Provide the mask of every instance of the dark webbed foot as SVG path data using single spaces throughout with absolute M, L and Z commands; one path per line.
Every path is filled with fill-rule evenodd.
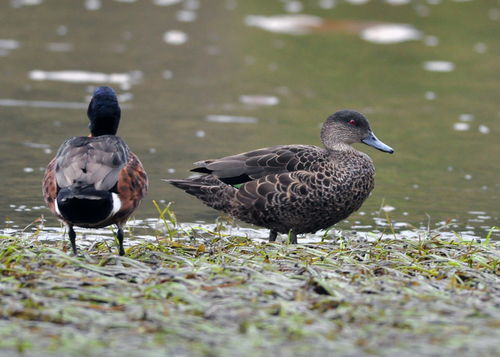
M 271 229 L 269 236 L 269 242 L 275 242 L 277 237 L 277 232 L 272 230 Z
M 118 227 L 117 236 L 118 241 L 119 245 L 119 255 L 121 256 L 125 255 L 125 252 L 123 246 L 123 231 L 121 227 Z
M 73 226 L 68 226 L 68 233 L 72 249 L 73 253 L 76 257 L 77 253 L 77 251 L 75 239 L 76 239 L 76 234 L 73 228 Z

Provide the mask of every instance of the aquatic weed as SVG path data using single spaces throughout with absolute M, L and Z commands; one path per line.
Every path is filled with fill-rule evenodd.
M 68 255 L 62 242 L 42 243 L 38 238 L 0 237 L 0 349 L 14 355 L 58 355 L 77 356 L 83 348 L 91 355 L 119 356 L 123 353 L 205 355 L 271 355 L 278 351 L 283 355 L 303 355 L 348 354 L 352 355 L 412 353 L 422 355 L 465 354 L 488 355 L 497 349 L 499 313 L 499 243 L 491 240 L 482 242 L 444 239 L 439 231 L 423 232 L 417 240 L 404 239 L 397 234 L 370 240 L 337 232 L 324 236 L 321 242 L 293 245 L 265 242 L 227 233 L 229 222 L 222 220 L 212 229 L 195 226 L 181 229 L 163 208 L 163 216 L 170 227 L 163 236 L 158 230 L 156 242 L 141 242 L 128 248 L 126 257 L 118 257 L 103 244 L 95 244 L 78 257 Z

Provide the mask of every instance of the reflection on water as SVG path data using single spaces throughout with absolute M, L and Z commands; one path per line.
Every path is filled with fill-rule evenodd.
M 248 15 L 245 19 L 245 23 L 249 26 L 259 27 L 260 28 L 272 32 L 290 34 L 308 34 L 312 29 L 320 27 L 323 23 L 322 19 L 316 16 L 306 15 L 288 15 L 266 16 Z
M 185 33 L 181 31 L 176 30 L 172 30 L 167 32 L 164 34 L 164 41 L 169 44 L 176 45 L 180 45 L 186 43 L 188 39 L 188 35 Z
M 52 42 L 54 43 L 49 43 L 47 44 L 47 48 L 49 51 L 58 52 L 69 52 L 73 50 L 74 48 L 73 44 L 69 43 L 68 43 Z
M 109 74 L 74 70 L 60 71 L 53 71 L 33 70 L 29 72 L 29 78 L 36 81 L 43 81 L 45 80 L 80 83 L 78 82 L 87 83 L 107 83 L 119 85 L 121 89 L 125 90 L 130 88 L 132 84 L 136 84 L 142 76 L 141 72 L 137 71 L 130 73 L 113 73 Z
M 415 40 L 419 40 L 422 36 L 421 32 L 414 28 L 413 26 L 405 24 L 383 24 L 365 28 L 361 33 L 361 38 L 367 41 L 379 44 L 391 44 L 398 43 L 406 41 Z
M 428 71 L 437 72 L 450 72 L 454 70 L 455 69 L 455 65 L 451 62 L 447 61 L 425 61 L 423 65 L 424 69 Z
M 40 183 L 44 168 L 66 137 L 87 134 L 86 107 L 94 85 L 107 84 L 116 87 L 124 111 L 119 133 L 144 162 L 151 181 L 151 192 L 137 212 L 138 223 L 158 216 L 150 200 L 175 202 L 173 207 L 182 222 L 211 221 L 219 214 L 164 183 L 160 179 L 188 177 L 192 162 L 279 144 L 319 144 L 318 128 L 327 116 L 340 108 L 353 108 L 367 114 L 377 135 L 398 151 L 390 158 L 368 148 L 357 146 L 372 157 L 377 168 L 376 189 L 360 211 L 335 227 L 339 229 L 410 232 L 412 227 L 424 229 L 445 225 L 465 236 L 485 236 L 492 226 L 499 225 L 500 207 L 498 124 L 500 117 L 497 78 L 500 6 L 483 1 L 423 2 L 404 0 L 367 1 L 363 0 L 274 1 L 218 0 L 207 2 L 195 0 L 110 1 L 88 0 L 55 3 L 36 0 L 14 0 L 0 3 L 0 66 L 2 73 L 0 158 L 2 162 L 1 213 L 5 226 L 19 230 L 37 218 L 49 214 L 42 201 Z M 56 220 L 48 216 L 47 227 L 57 226 Z
M 42 101 L 35 101 L 12 99 L 0 99 L 0 106 L 24 107 L 47 108 L 52 108 L 75 109 L 86 109 L 89 103 L 64 102 Z
M 232 116 L 228 115 L 208 115 L 206 118 L 207 121 L 217 123 L 257 123 L 258 119 L 253 117 Z
M 273 106 L 279 104 L 279 98 L 278 98 L 274 96 L 254 95 L 241 95 L 239 98 L 241 103 L 244 104 L 256 106 Z

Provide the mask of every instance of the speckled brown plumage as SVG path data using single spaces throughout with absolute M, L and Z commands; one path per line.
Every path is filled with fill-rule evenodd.
M 359 209 L 374 187 L 374 168 L 372 160 L 365 154 L 354 149 L 350 144 L 356 142 L 364 142 L 388 153 L 393 151 L 374 136 L 365 117 L 355 111 L 340 111 L 329 117 L 323 126 L 321 136 L 326 148 L 304 145 L 280 145 L 248 152 L 215 160 L 207 160 L 196 163 L 196 168 L 191 171 L 206 174 L 197 178 L 182 180 L 168 180 L 173 185 L 202 200 L 206 205 L 229 214 L 243 221 L 271 229 L 270 240 L 274 241 L 277 233 L 287 233 L 291 231 L 292 241 L 296 243 L 296 234 L 315 232 L 321 229 L 325 229 L 346 218 L 353 212 Z

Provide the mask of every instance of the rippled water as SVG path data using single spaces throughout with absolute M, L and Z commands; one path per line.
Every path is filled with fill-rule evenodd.
M 58 226 L 42 202 L 40 183 L 44 168 L 65 137 L 87 134 L 86 107 L 94 86 L 108 84 L 116 88 L 124 111 L 120 133 L 142 160 L 150 176 L 151 192 L 135 216 L 141 221 L 159 216 L 150 200 L 174 202 L 173 207 L 182 222 L 213 221 L 217 213 L 160 180 L 188 176 L 191 162 L 277 144 L 319 144 L 319 126 L 328 115 L 341 108 L 358 109 L 369 117 L 376 135 L 397 151 L 390 156 L 363 146 L 357 146 L 373 158 L 377 168 L 376 189 L 361 210 L 337 228 L 365 231 L 395 229 L 405 231 L 412 227 L 433 227 L 445 224 L 467 236 L 485 236 L 492 226 L 499 226 L 500 206 L 499 84 L 500 4 L 495 1 L 368 1 L 172 0 L 137 1 L 131 0 L 54 2 L 38 0 L 13 0 L 0 3 L 0 64 L 3 88 L 0 92 L 2 177 L 0 214 L 6 228 L 19 229 L 45 214 L 48 226 Z

